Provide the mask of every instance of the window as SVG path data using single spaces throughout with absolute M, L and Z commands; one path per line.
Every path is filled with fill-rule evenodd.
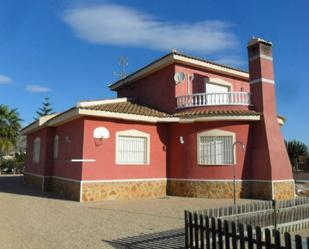
M 233 157 L 232 146 L 235 139 L 235 134 L 231 132 L 216 130 L 209 131 L 198 134 L 198 163 L 201 165 L 228 165 L 233 164 Z
M 33 163 L 39 163 L 40 159 L 40 138 L 38 137 L 36 137 L 34 141 L 33 150 Z
M 53 158 L 56 159 L 58 158 L 59 150 L 59 137 L 57 134 L 54 138 L 54 149 Z
M 127 130 L 129 131 L 116 132 L 116 164 L 149 164 L 149 134 L 134 130 Z

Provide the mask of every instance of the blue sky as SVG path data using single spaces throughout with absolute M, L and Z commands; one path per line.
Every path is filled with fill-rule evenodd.
M 247 60 L 246 43 L 253 36 L 261 37 L 273 42 L 278 113 L 287 117 L 287 121 L 283 128 L 286 139 L 300 139 L 309 145 L 309 113 L 308 109 L 309 85 L 308 41 L 309 37 L 309 4 L 308 0 L 298 1 L 194 1 L 174 0 L 166 1 L 128 1 L 26 0 L 1 0 L 0 7 L 0 103 L 18 108 L 25 125 L 32 121 L 45 96 L 50 97 L 55 111 L 62 111 L 74 105 L 81 100 L 107 98 L 116 96 L 106 86 L 117 79 L 112 73 L 118 69 L 118 60 L 121 55 L 125 55 L 129 62 L 126 72 L 132 72 L 147 63 L 167 53 L 174 48 L 187 53 L 234 66 L 247 69 Z

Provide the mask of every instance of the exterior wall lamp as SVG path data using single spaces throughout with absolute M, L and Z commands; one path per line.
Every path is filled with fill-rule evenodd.
M 180 136 L 179 139 L 180 144 L 184 144 L 184 140 L 183 136 Z

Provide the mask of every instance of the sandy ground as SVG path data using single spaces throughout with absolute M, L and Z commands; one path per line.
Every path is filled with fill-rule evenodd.
M 170 248 L 183 248 L 183 213 L 185 209 L 196 210 L 232 204 L 232 200 L 211 200 L 195 198 L 183 198 L 171 197 L 159 199 L 120 201 L 108 201 L 93 203 L 79 203 L 60 199 L 57 195 L 49 193 L 40 193 L 22 184 L 22 176 L 0 176 L 0 249 L 12 248 L 17 249 L 55 248 L 59 249 L 88 248 Z M 250 200 L 241 200 L 242 204 Z

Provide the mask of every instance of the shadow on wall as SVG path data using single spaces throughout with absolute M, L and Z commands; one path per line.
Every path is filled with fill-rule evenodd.
M 26 195 L 45 198 L 56 199 L 64 199 L 60 196 L 51 192 L 42 192 L 31 187 L 25 184 L 24 183 L 23 179 L 23 175 L 3 175 L 1 176 L 0 177 L 0 193 L 5 193 L 19 195 Z
M 171 230 L 156 233 L 139 235 L 111 241 L 103 240 L 102 241 L 108 244 L 117 249 L 131 249 L 135 248 L 146 249 L 181 249 L 185 248 L 185 236 L 184 229 L 177 229 Z

